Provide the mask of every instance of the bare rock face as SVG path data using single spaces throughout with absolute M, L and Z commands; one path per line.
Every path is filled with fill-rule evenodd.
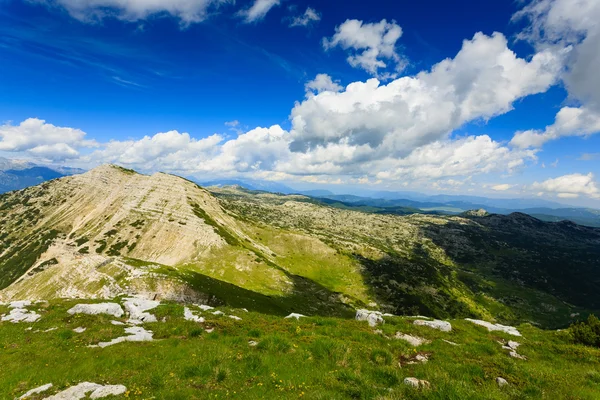
M 380 324 L 384 323 L 383 314 L 380 312 L 361 309 L 362 310 L 357 310 L 356 315 L 356 320 L 361 321 L 367 321 L 372 328 Z
M 118 318 L 123 316 L 124 312 L 120 305 L 116 303 L 101 303 L 97 304 L 79 304 L 73 307 L 67 311 L 70 315 L 81 314 L 95 315 L 104 314 L 113 316 Z
M 30 301 L 15 301 L 9 304 L 9 308 L 11 309 L 10 313 L 1 317 L 1 321 L 17 323 L 23 322 L 26 323 L 31 323 L 35 322 L 41 318 L 41 315 L 40 315 L 34 311 L 30 311 L 25 308 L 29 306 L 33 303 Z

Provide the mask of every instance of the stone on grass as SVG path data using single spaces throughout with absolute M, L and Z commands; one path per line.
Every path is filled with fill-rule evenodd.
M 397 332 L 394 338 L 400 340 L 406 341 L 407 342 L 411 345 L 415 347 L 417 347 L 421 345 L 430 343 L 430 341 L 426 339 L 419 337 L 406 334 L 404 334 L 401 332 Z
M 467 318 L 466 320 L 480 326 L 487 328 L 489 332 L 495 331 L 499 331 L 515 336 L 522 336 L 520 332 L 514 327 L 497 324 L 490 323 L 486 321 L 471 319 Z
M 501 377 L 497 377 L 496 379 L 496 383 L 497 383 L 499 387 L 503 387 L 508 385 L 508 381 Z
M 133 297 L 131 298 L 125 299 L 124 305 L 126 309 L 129 314 L 129 323 L 138 325 L 143 323 L 154 322 L 158 322 L 155 316 L 147 312 L 148 311 L 154 309 L 160 305 L 159 301 L 148 300 L 140 297 Z
M 109 385 L 105 386 L 94 383 L 84 382 L 69 388 L 53 396 L 45 398 L 45 400 L 79 400 L 87 398 L 88 393 L 90 399 L 98 399 L 110 396 L 117 396 L 127 392 L 127 387 L 120 385 Z
M 42 393 L 48 390 L 53 387 L 53 383 L 50 383 L 30 390 L 20 397 L 17 399 L 22 400 L 28 399 L 33 395 Z
M 218 311 L 215 311 L 211 314 L 216 315 L 223 315 L 225 314 L 221 311 L 217 310 Z
M 88 347 L 98 348 L 97 347 L 103 348 L 124 342 L 138 342 L 153 341 L 153 331 L 148 331 L 143 328 L 138 326 L 125 328 L 125 332 L 129 334 L 128 336 L 125 336 L 114 339 L 109 342 L 102 342 L 97 345 L 92 345 Z
M 79 304 L 73 307 L 66 312 L 71 315 L 79 314 L 96 315 L 105 314 L 113 316 L 118 318 L 124 315 L 124 312 L 120 305 L 116 303 L 101 303 L 97 304 Z
M 188 321 L 192 321 L 194 322 L 201 323 L 205 322 L 205 319 L 201 317 L 195 315 L 188 307 L 184 307 L 184 319 Z
M 254 347 L 256 347 L 258 344 L 258 342 L 251 340 L 248 342 L 249 346 Z
M 84 327 L 79 327 L 72 330 L 76 333 L 82 333 L 86 331 L 88 329 Z
M 367 321 L 371 327 L 375 327 L 379 324 L 384 323 L 383 314 L 380 312 L 361 309 L 362 310 L 357 310 L 356 315 L 356 320 L 361 321 Z
M 285 317 L 285 319 L 290 319 L 294 318 L 298 320 L 303 317 L 307 317 L 306 316 L 298 313 L 291 313 L 291 314 Z
M 449 332 L 453 329 L 450 323 L 446 321 L 436 320 L 428 321 L 430 320 L 416 320 L 412 323 L 415 325 L 421 326 L 425 326 L 445 332 Z
M 198 307 L 204 311 L 214 310 L 213 309 L 215 308 L 207 305 L 198 305 Z
M 25 308 L 29 306 L 33 303 L 27 300 L 25 301 L 15 301 L 9 304 L 9 308 L 11 309 L 10 313 L 2 316 L 1 321 L 7 322 L 18 323 L 23 322 L 28 323 L 32 323 L 37 321 L 42 316 L 34 311 L 29 311 Z
M 228 317 L 235 320 L 240 321 L 243 319 L 234 315 L 229 315 Z
M 409 377 L 404 379 L 404 384 L 415 388 L 428 388 L 431 386 L 429 382 L 424 380 L 420 380 L 416 378 L 412 377 Z

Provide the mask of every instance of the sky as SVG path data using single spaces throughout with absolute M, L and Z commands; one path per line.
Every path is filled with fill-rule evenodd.
M 90 168 L 109 162 L 146 172 L 164 171 L 198 179 L 247 178 L 283 182 L 295 187 L 395 190 L 508 197 L 537 197 L 569 204 L 600 207 L 600 37 L 600 0 L 466 1 L 423 1 L 345 0 L 342 8 L 339 1 L 255 0 L 0 0 L 0 157 L 31 160 L 36 163 Z

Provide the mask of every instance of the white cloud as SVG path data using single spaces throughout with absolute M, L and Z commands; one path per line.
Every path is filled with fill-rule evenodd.
M 497 191 L 506 191 L 513 187 L 513 185 L 507 184 L 497 184 L 499 185 L 495 185 L 491 186 L 491 189 Z
M 310 81 L 305 84 L 305 89 L 307 93 L 312 94 L 317 94 L 325 91 L 334 92 L 339 92 L 344 88 L 337 82 L 333 81 L 329 75 L 325 74 L 318 74 L 314 79 Z
M 540 183 L 536 182 L 532 185 L 532 189 L 538 192 L 555 194 L 561 198 L 576 198 L 582 195 L 588 196 L 592 198 L 600 198 L 600 189 L 594 179 L 594 175 L 590 173 L 586 175 L 576 173 L 578 174 L 574 174 L 566 175 L 544 181 Z
M 53 0 L 41 0 L 51 4 L 57 4 L 64 7 L 74 18 L 84 21 L 96 20 L 108 17 L 115 17 L 121 19 L 133 21 L 145 19 L 150 16 L 163 13 L 167 13 L 181 20 L 184 25 L 203 21 L 207 16 L 210 8 L 215 8 L 226 3 L 233 3 L 233 0 Z
M 600 59 L 600 23 L 600 2 L 596 0 L 534 0 L 513 18 L 528 18 L 531 22 L 531 26 L 520 36 L 535 44 L 539 48 L 572 48 L 563 73 L 563 79 L 571 96 L 595 109 L 600 111 Z
M 510 143 L 511 145 L 523 148 L 534 147 L 540 147 L 546 142 L 569 136 L 588 136 L 600 132 L 600 114 L 586 107 L 575 108 L 571 107 L 564 107 L 557 113 L 554 124 L 547 126 L 544 131 L 532 130 L 517 132 L 514 136 Z
M 246 9 L 239 11 L 238 15 L 244 18 L 245 23 L 254 23 L 259 21 L 263 19 L 272 8 L 280 4 L 280 0 L 255 0 L 252 6 Z
M 317 11 L 310 7 L 307 7 L 305 13 L 299 16 L 294 17 L 291 22 L 289 26 L 292 27 L 305 27 L 313 23 L 315 23 L 321 20 L 321 15 Z
M 511 111 L 513 102 L 525 96 L 546 91 L 555 81 L 562 64 L 560 57 L 552 52 L 543 51 L 536 54 L 528 61 L 517 57 L 507 46 L 507 39 L 500 32 L 490 36 L 479 33 L 470 40 L 464 41 L 462 48 L 454 59 L 447 59 L 433 66 L 432 71 L 425 71 L 411 77 L 406 76 L 383 85 L 376 79 L 352 83 L 339 93 L 331 91 L 324 91 L 297 104 L 291 112 L 294 142 L 291 149 L 301 152 L 331 143 L 344 143 L 356 147 L 365 146 L 356 156 L 382 159 L 387 156 L 400 157 L 405 156 L 418 147 L 447 138 L 451 131 L 470 121 L 478 119 L 487 119 Z
M 30 154 L 35 157 L 57 161 L 71 158 L 76 158 L 79 154 L 76 148 L 87 147 L 94 147 L 97 143 L 85 139 L 86 133 L 78 129 L 63 127 L 58 127 L 36 118 L 30 118 L 17 125 L 7 124 L 0 126 L 0 151 L 13 152 L 25 152 Z
M 403 34 L 401 27 L 393 21 L 389 23 L 384 19 L 377 23 L 365 23 L 359 20 L 347 20 L 336 28 L 336 33 L 330 38 L 323 38 L 323 46 L 326 51 L 339 46 L 345 50 L 352 50 L 347 60 L 353 67 L 363 69 L 372 75 L 382 78 L 393 78 L 405 68 L 406 63 L 396 50 L 396 43 Z M 378 72 L 389 67 L 393 67 L 394 72 L 381 74 Z

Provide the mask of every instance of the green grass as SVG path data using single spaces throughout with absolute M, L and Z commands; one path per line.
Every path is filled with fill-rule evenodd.
M 519 353 L 528 357 L 527 361 L 510 358 L 496 340 L 514 338 L 501 333 L 493 333 L 462 320 L 452 321 L 454 332 L 446 333 L 412 325 L 408 319 L 389 317 L 378 335 L 365 323 L 350 319 L 323 317 L 304 318 L 299 321 L 236 309 L 222 308 L 225 313 L 243 317 L 242 322 L 204 312 L 205 325 L 183 320 L 183 305 L 165 303 L 152 312 L 166 321 L 144 325 L 160 340 L 147 343 L 125 343 L 103 349 L 86 347 L 122 335 L 123 327 L 111 325 L 112 316 L 70 316 L 65 312 L 77 301 L 59 301 L 34 307 L 43 317 L 35 324 L 0 323 L 0 398 L 15 398 L 32 388 L 52 382 L 58 390 L 86 381 L 107 384 L 124 384 L 130 392 L 121 398 L 146 399 L 204 399 L 227 398 L 252 399 L 508 399 L 597 399 L 600 395 L 600 350 L 571 343 L 568 335 L 552 331 L 543 331 L 528 325 L 519 326 L 523 336 Z M 432 342 L 416 349 L 401 341 L 390 339 L 397 331 L 426 337 Z M 415 390 L 402 384 L 405 377 L 416 377 L 431 382 L 430 390 Z M 428 354 L 430 361 L 425 364 L 407 364 L 419 353 Z M 508 380 L 509 386 L 500 390 L 495 382 L 498 375 Z M 83 334 L 76 334 L 71 330 L 81 326 L 88 328 Z M 258 341 L 257 347 L 249 346 L 248 340 Z M 460 346 L 452 346 L 441 339 L 453 341 Z M 206 333 L 205 327 L 214 327 L 213 333 Z M 0 305 L 0 314 L 8 309 Z M 53 332 L 42 332 L 57 327 Z

